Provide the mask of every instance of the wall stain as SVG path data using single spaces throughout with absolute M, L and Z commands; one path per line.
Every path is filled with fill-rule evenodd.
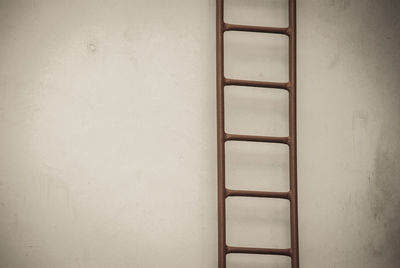
M 353 150 L 356 151 L 360 151 L 367 140 L 368 126 L 369 116 L 368 112 L 360 110 L 358 110 L 353 112 L 352 121 L 352 128 Z
M 87 44 L 87 48 L 89 52 L 90 53 L 94 54 L 96 53 L 98 48 L 97 49 L 97 45 L 96 42 L 90 42 Z
M 368 191 L 369 199 L 369 208 L 372 222 L 376 228 L 377 232 L 372 232 L 365 247 L 373 256 L 384 256 L 386 258 L 392 258 L 394 263 L 400 264 L 400 260 L 397 255 L 400 250 L 400 145 L 397 137 L 392 128 L 388 127 L 382 131 L 375 155 L 374 172 L 368 177 L 369 185 Z
M 330 5 L 333 6 L 337 7 L 340 11 L 343 11 L 349 8 L 351 4 L 351 0 L 330 0 Z

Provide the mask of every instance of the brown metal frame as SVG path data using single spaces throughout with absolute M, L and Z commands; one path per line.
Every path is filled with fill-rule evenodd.
M 240 25 L 229 24 L 224 22 L 224 0 L 216 0 L 217 7 L 216 11 L 217 25 L 216 33 L 217 47 L 217 110 L 218 182 L 218 268 L 226 268 L 226 255 L 235 253 L 250 254 L 257 254 L 280 255 L 291 257 L 291 268 L 299 268 L 298 223 L 297 186 L 297 179 L 296 106 L 296 0 L 289 0 L 289 28 L 283 28 Z M 290 229 L 291 247 L 284 249 L 262 248 L 235 247 L 226 245 L 226 198 L 235 196 L 288 199 L 290 203 Z M 260 142 L 279 143 L 289 145 L 290 187 L 289 192 L 274 192 L 254 191 L 234 190 L 226 189 L 225 182 L 225 143 L 228 141 L 237 141 Z M 289 39 L 289 81 L 285 83 L 253 81 L 232 79 L 225 78 L 224 73 L 224 31 L 239 31 L 286 35 Z M 287 90 L 289 94 L 289 137 L 274 137 L 230 134 L 225 133 L 224 102 L 224 87 L 233 85 L 238 86 L 260 87 L 267 88 L 276 88 Z

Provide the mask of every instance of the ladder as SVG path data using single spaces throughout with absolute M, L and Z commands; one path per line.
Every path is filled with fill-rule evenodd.
M 299 268 L 298 223 L 297 186 L 296 117 L 296 0 L 289 0 L 289 26 L 285 28 L 229 24 L 224 22 L 224 0 L 216 0 L 216 37 L 217 43 L 216 47 L 217 67 L 217 148 L 218 153 L 217 157 L 218 171 L 218 268 L 226 268 L 226 254 L 254 254 L 281 255 L 291 257 L 291 268 Z M 290 248 L 261 248 L 237 247 L 226 244 L 226 198 L 236 196 L 246 197 L 287 199 L 290 203 Z M 290 188 L 288 192 L 273 192 L 259 191 L 237 190 L 227 189 L 225 185 L 225 143 L 229 141 L 237 141 L 256 142 L 275 143 L 286 144 L 289 148 Z M 225 78 L 224 71 L 224 32 L 229 31 L 238 31 L 286 35 L 289 39 L 289 81 L 285 83 L 243 80 L 229 78 Z M 224 92 L 225 86 L 239 86 L 269 88 L 276 88 L 288 91 L 289 99 L 289 135 L 286 137 L 278 137 L 247 135 L 230 134 L 225 132 L 224 111 Z

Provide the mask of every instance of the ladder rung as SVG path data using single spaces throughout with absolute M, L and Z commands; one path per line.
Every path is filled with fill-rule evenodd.
M 244 135 L 231 134 L 225 133 L 225 141 L 242 141 L 257 142 L 261 142 L 278 143 L 289 144 L 289 138 L 287 137 L 276 137 L 264 136 Z
M 256 248 L 240 247 L 236 247 L 226 246 L 226 254 L 234 253 L 251 254 L 259 254 L 274 255 L 278 255 L 291 256 L 291 250 L 289 249 L 282 249 L 262 248 Z
M 237 31 L 254 32 L 265 33 L 278 34 L 289 35 L 289 28 L 271 27 L 257 26 L 243 25 L 231 24 L 225 23 L 224 26 L 224 31 Z
M 236 190 L 226 189 L 225 191 L 226 197 L 233 196 L 251 197 L 270 198 L 286 199 L 290 200 L 290 196 L 289 192 L 274 192 L 256 191 L 240 190 Z
M 282 89 L 289 90 L 289 83 L 275 82 L 257 81 L 245 80 L 233 79 L 229 79 L 225 78 L 223 83 L 227 86 L 243 86 L 256 87 L 273 88 L 277 88 Z

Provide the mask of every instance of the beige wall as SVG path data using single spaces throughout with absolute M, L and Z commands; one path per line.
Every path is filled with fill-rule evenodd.
M 24 1 L 0 0 L 0 268 L 79 267 L 86 268 L 132 267 L 145 268 L 216 267 L 216 135 L 215 104 L 215 9 L 213 0 L 152 0 Z M 400 102 L 399 3 L 395 1 L 349 0 L 298 0 L 298 149 L 301 265 L 308 268 L 400 268 L 400 151 Z M 228 243 L 234 245 L 276 247 L 288 246 L 288 203 L 283 201 L 237 198 L 228 200 Z M 287 135 L 287 94 L 281 90 L 231 87 L 226 90 L 226 130 L 234 133 Z M 237 189 L 284 190 L 288 188 L 287 151 L 286 146 L 237 143 L 227 143 L 227 186 Z M 284 37 L 230 32 L 226 37 L 226 75 L 230 77 L 279 81 L 287 80 L 287 41 Z M 226 20 L 234 23 L 286 26 L 286 0 L 226 0 Z M 229 268 L 291 267 L 286 257 L 228 256 Z

